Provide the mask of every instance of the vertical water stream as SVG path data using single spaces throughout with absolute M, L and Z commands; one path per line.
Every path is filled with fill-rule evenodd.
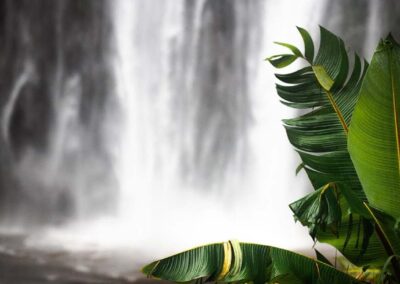
M 319 23 L 340 35 L 359 52 L 369 55 L 373 44 L 383 31 L 394 30 L 400 5 L 396 2 L 339 1 L 227 0 L 117 0 L 113 1 L 5 0 L 0 3 L 0 93 L 0 185 L 0 209 L 3 228 L 19 227 L 30 236 L 32 228 L 46 228 L 45 233 L 32 234 L 31 244 L 42 242 L 45 246 L 52 242 L 71 247 L 85 247 L 85 242 L 98 242 L 100 246 L 132 247 L 143 250 L 156 257 L 201 243 L 232 238 L 296 248 L 309 245 L 306 231 L 294 223 L 287 204 L 302 195 L 307 184 L 305 176 L 295 177 L 296 156 L 288 142 L 280 120 L 295 114 L 280 103 L 274 89 L 274 70 L 263 59 L 283 49 L 273 45 L 273 40 L 303 45 L 295 26 L 305 27 L 317 38 Z

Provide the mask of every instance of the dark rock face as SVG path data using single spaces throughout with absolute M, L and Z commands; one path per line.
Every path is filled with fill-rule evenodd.
M 99 185 L 111 186 L 114 182 L 112 173 L 110 174 L 110 157 L 104 141 L 104 126 L 110 123 L 107 110 L 117 106 L 115 100 L 110 94 L 112 84 L 109 63 L 109 42 L 111 27 L 107 1 L 92 1 L 13 0 L 0 2 L 0 75 L 2 79 L 0 87 L 1 143 L 1 193 L 2 209 L 8 216 L 17 211 L 29 212 L 33 219 L 57 222 L 75 211 L 73 190 L 82 190 L 89 198 L 92 204 L 87 204 L 89 208 L 110 198 L 110 194 Z

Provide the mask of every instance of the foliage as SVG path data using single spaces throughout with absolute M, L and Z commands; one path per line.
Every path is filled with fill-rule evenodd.
M 332 245 L 343 252 L 345 256 L 358 265 L 381 265 L 387 260 L 387 255 L 374 231 L 370 215 L 363 204 L 367 199 L 347 149 L 347 138 L 352 119 L 352 115 L 368 65 L 365 61 L 362 65 L 359 57 L 354 54 L 354 63 L 351 73 L 349 69 L 349 60 L 342 40 L 325 29 L 321 27 L 321 41 L 319 51 L 315 58 L 311 57 L 305 58 L 307 66 L 293 73 L 275 76 L 286 85 L 277 84 L 277 91 L 283 102 L 291 107 L 303 109 L 312 108 L 308 113 L 297 118 L 284 120 L 284 124 L 289 140 L 298 152 L 303 162 L 302 167 L 307 173 L 316 191 L 290 205 L 296 219 L 304 225 L 308 226 L 312 237 Z M 305 43 L 305 51 L 314 49 L 312 39 L 305 30 L 299 29 L 302 33 L 303 37 L 308 39 Z M 270 61 L 273 65 L 279 57 L 271 57 Z
M 226 243 L 212 244 L 193 249 L 149 264 L 143 268 L 143 272 L 154 277 L 179 282 L 184 282 L 195 280 L 201 283 L 206 281 L 231 282 L 238 282 L 242 283 L 246 282 L 263 283 L 307 283 L 311 284 L 315 283 L 348 284 L 363 283 L 346 274 L 338 271 L 331 266 L 319 261 L 285 250 L 273 247 L 263 245 L 244 243 L 240 243 L 236 241 L 230 241 Z
M 298 170 L 304 169 L 314 188 L 313 192 L 289 205 L 296 219 L 309 228 L 312 239 L 334 245 L 351 263 L 352 269 L 344 272 L 335 269 L 321 253 L 317 252 L 318 261 L 281 249 L 269 246 L 232 242 L 214 244 L 193 249 L 148 265 L 142 270 L 149 276 L 180 282 L 195 280 L 199 281 L 276 283 L 361 283 L 361 279 L 370 283 L 400 283 L 400 263 L 398 257 L 400 250 L 400 132 L 399 120 L 400 104 L 400 47 L 390 35 L 379 43 L 370 65 L 355 54 L 350 61 L 342 39 L 321 27 L 320 45 L 316 55 L 313 40 L 306 30 L 298 28 L 304 42 L 304 54 L 295 46 L 285 43 L 276 43 L 288 49 L 289 53 L 272 56 L 266 59 L 276 68 L 285 68 L 299 58 L 304 60 L 303 66 L 296 72 L 275 75 L 282 82 L 275 86 L 283 104 L 296 109 L 303 109 L 307 112 L 299 117 L 283 120 L 289 140 L 299 154 L 302 162 Z

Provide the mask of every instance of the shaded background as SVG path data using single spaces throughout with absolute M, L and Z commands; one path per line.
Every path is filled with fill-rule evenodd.
M 302 44 L 294 26 L 306 27 L 316 39 L 319 24 L 341 36 L 349 48 L 370 59 L 378 40 L 390 31 L 400 39 L 400 5 L 399 1 L 357 0 L 349 1 L 215 0 L 131 0 L 106 1 L 100 0 L 2 0 L 0 5 L 0 217 L 2 232 L 1 244 L 0 275 L 10 283 L 28 283 L 34 278 L 61 283 L 73 273 L 86 276 L 101 274 L 118 279 L 137 279 L 137 267 L 146 261 L 201 243 L 236 238 L 305 250 L 312 245 L 305 230 L 293 222 L 287 204 L 302 195 L 309 187 L 305 176 L 295 177 L 294 170 L 298 161 L 287 141 L 280 120 L 295 114 L 279 104 L 274 88 L 273 70 L 263 59 L 281 49 L 271 45 L 274 40 Z M 26 278 L 18 280 L 14 269 L 20 271 Z

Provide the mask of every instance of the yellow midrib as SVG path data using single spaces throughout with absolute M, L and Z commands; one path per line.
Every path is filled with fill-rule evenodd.
M 326 93 L 331 104 L 339 119 L 342 126 L 345 131 L 346 135 L 348 134 L 348 127 L 342 114 L 340 110 L 335 101 L 331 92 L 327 90 L 325 90 Z
M 217 280 L 221 280 L 222 279 L 226 276 L 230 269 L 232 260 L 232 248 L 229 242 L 225 242 L 223 243 L 224 255 L 224 260 L 222 268 L 217 278 Z
M 387 246 L 389 247 L 386 247 L 392 251 L 389 252 L 388 250 L 387 252 L 389 256 L 394 255 L 394 249 L 392 244 L 389 238 L 383 228 L 377 217 L 375 215 L 372 210 L 366 202 L 363 202 L 364 206 L 365 206 L 377 227 L 378 227 L 384 238 L 384 239 L 380 241 L 385 242 L 386 242 Z
M 331 88 L 334 84 L 334 82 L 330 76 L 322 65 L 313 65 L 312 68 L 319 84 L 326 94 L 329 100 L 329 101 L 338 117 L 341 124 L 344 130 L 346 135 L 348 134 L 348 127 L 342 114 L 339 108 L 334 99 L 333 95 L 330 91 Z
M 397 162 L 398 172 L 400 176 L 400 141 L 398 123 L 397 105 L 396 94 L 396 86 L 394 80 L 394 65 L 392 61 L 392 50 L 390 50 L 389 53 L 390 74 L 391 82 L 392 97 L 393 103 L 393 109 L 395 128 L 396 143 L 397 157 Z

